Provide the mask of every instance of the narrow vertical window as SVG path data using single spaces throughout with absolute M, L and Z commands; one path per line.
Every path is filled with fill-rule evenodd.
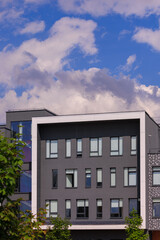
M 71 157 L 71 139 L 67 139 L 66 142 L 66 157 Z
M 110 168 L 110 185 L 111 187 L 115 187 L 116 185 L 116 168 Z
M 58 186 L 58 170 L 57 169 L 53 169 L 52 172 L 52 186 L 53 188 L 57 188 Z
M 90 141 L 90 156 L 102 156 L 102 138 L 91 138 Z
M 96 203 L 97 205 L 97 218 L 102 218 L 102 199 L 97 199 Z
M 67 218 L 71 218 L 71 200 L 66 200 L 65 205 L 66 203 L 65 207 L 66 211 L 65 209 L 65 217 Z
M 98 169 L 96 169 L 97 181 L 97 187 L 102 187 L 102 169 L 100 168 Z
M 85 184 L 86 188 L 90 188 L 91 186 L 91 169 L 85 169 Z
M 137 137 L 135 136 L 131 136 L 131 155 L 136 155 L 137 153 Z
M 121 137 L 111 137 L 111 150 L 110 155 L 112 156 L 116 156 L 120 155 L 119 156 L 123 155 L 123 138 Z
M 82 157 L 82 139 L 77 139 L 77 157 Z
M 156 218 L 160 218 L 160 199 L 155 199 L 151 200 L 153 201 L 153 217 Z

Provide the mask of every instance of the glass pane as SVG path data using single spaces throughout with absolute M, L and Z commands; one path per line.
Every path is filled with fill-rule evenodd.
M 97 206 L 102 206 L 102 201 L 103 200 L 99 199 L 97 201 Z
M 136 173 L 134 172 L 130 172 L 129 175 L 129 185 L 132 186 L 136 186 Z
M 131 148 L 132 150 L 136 150 L 136 136 L 132 136 L 131 141 Z
M 71 207 L 71 200 L 66 200 L 66 209 L 70 209 Z
M 153 172 L 153 185 L 160 185 L 160 172 Z
M 78 183 L 76 182 L 78 181 L 77 170 L 74 170 L 74 187 L 77 187 Z
M 137 211 L 137 199 L 129 199 L 129 211 L 130 213 L 133 209 Z
M 128 168 L 125 168 L 124 171 L 124 186 L 128 186 Z
M 95 152 L 98 151 L 98 139 L 96 138 L 92 138 L 91 140 L 90 138 L 90 142 L 91 146 L 90 144 L 91 150 L 91 152 Z
M 25 171 L 21 174 L 20 179 L 20 192 L 25 192 L 23 193 L 27 192 L 31 192 L 31 172 L 29 169 L 28 171 Z
M 84 208 L 84 200 L 78 200 L 77 202 L 77 206 L 80 207 L 82 207 L 83 206 Z
M 58 186 L 58 171 L 59 170 L 55 169 L 51 172 L 53 172 L 53 188 L 57 188 Z
M 112 137 L 111 140 L 111 151 L 118 151 L 118 138 L 116 137 Z
M 102 169 L 97 169 L 97 182 L 102 182 Z
M 122 155 L 123 153 L 123 138 L 121 136 L 119 139 L 119 155 Z
M 50 200 L 51 207 L 50 205 L 50 209 L 51 213 L 56 213 L 57 211 L 57 201 L 56 200 L 52 200 L 51 202 Z
M 57 153 L 58 151 L 58 144 L 57 140 L 52 140 L 51 143 L 51 153 Z
M 67 174 L 66 177 L 66 187 L 73 187 L 73 174 Z
M 20 206 L 20 210 L 24 212 L 27 210 L 29 210 L 30 212 L 31 208 L 31 201 L 29 200 L 27 201 L 20 201 L 21 205 Z
M 66 157 L 71 157 L 71 140 L 69 139 L 67 140 L 66 141 Z
M 116 177 L 115 173 L 111 173 L 111 186 L 115 186 L 116 184 Z
M 99 138 L 99 156 L 102 156 L 102 138 Z
M 77 152 L 82 152 L 82 139 L 77 139 Z

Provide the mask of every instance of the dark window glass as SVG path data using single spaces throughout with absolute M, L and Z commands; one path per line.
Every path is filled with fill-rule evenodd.
M 52 187 L 55 188 L 59 187 L 58 186 L 58 170 L 57 169 L 53 169 L 52 171 L 53 179 L 53 183 Z
M 85 172 L 85 182 L 86 188 L 90 188 L 91 186 L 91 169 L 86 169 Z
M 129 199 L 129 212 L 130 214 L 133 209 L 137 211 L 135 212 L 138 212 L 138 203 L 137 199 Z
M 88 200 L 77 200 L 77 218 L 88 218 L 89 216 L 89 204 Z
M 20 192 L 31 192 L 31 171 L 29 170 L 27 171 L 25 171 L 21 174 L 20 179 Z
M 97 218 L 102 218 L 102 199 L 97 199 L 96 204 L 97 202 Z
M 30 200 L 28 201 L 20 201 L 21 205 L 20 206 L 20 210 L 24 212 L 27 210 L 31 210 L 31 201 Z
M 122 199 L 111 199 L 111 209 L 110 213 L 111 212 L 110 216 L 112 217 L 110 218 L 120 218 L 122 217 L 123 203 Z
M 71 200 L 66 200 L 66 210 L 65 208 L 66 211 L 65 212 L 66 218 L 71 218 Z
M 160 199 L 153 199 L 153 217 L 158 218 L 160 218 Z

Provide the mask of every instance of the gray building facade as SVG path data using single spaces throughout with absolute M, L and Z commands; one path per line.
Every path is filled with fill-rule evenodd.
M 32 177 L 30 179 L 32 191 L 25 192 L 19 191 L 12 198 L 16 198 L 18 193 L 25 201 L 30 201 L 32 208 L 32 212 L 36 213 L 40 207 L 47 208 L 47 218 L 59 215 L 63 218 L 68 218 L 72 224 L 71 231 L 73 240 L 122 240 L 126 239 L 125 230 L 125 217 L 129 215 L 133 208 L 139 212 L 143 219 L 143 228 L 150 233 L 150 239 L 160 239 L 160 172 L 160 158 L 158 153 L 155 153 L 155 149 L 160 149 L 159 125 L 144 111 L 111 113 L 58 116 L 46 110 L 37 110 L 32 111 L 19 111 L 7 112 L 6 128 L 24 135 L 23 141 L 27 141 L 32 150 L 30 161 L 24 160 L 23 170 Z M 30 135 L 25 132 L 25 123 L 29 127 Z M 45 229 L 50 224 L 47 219 Z M 7 130 L 6 135 L 11 135 Z M 30 140 L 26 137 L 30 136 Z M 26 157 L 28 153 L 26 149 Z

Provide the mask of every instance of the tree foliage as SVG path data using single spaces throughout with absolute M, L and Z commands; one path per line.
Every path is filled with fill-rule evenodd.
M 141 229 L 142 221 L 143 223 L 142 217 L 138 215 L 134 209 L 133 210 L 130 214 L 130 217 L 126 217 L 125 221 L 126 225 L 126 232 L 127 236 L 126 240 L 147 240 L 149 236 L 149 235 L 144 232 L 144 229 Z
M 21 171 L 21 167 L 23 163 L 22 158 L 23 160 L 22 146 L 25 144 L 21 141 L 16 141 L 18 140 L 13 138 L 9 139 L 8 139 L 1 134 L 0 137 L 0 204 L 2 205 L 5 200 L 10 200 L 10 196 L 14 193 L 16 185 L 16 181 L 17 179 L 20 175 Z
M 69 226 L 71 226 L 70 222 L 66 219 L 62 219 L 59 215 L 57 218 L 52 218 L 51 216 L 50 221 L 53 226 L 52 228 L 48 229 L 47 233 L 46 234 L 46 240 L 67 240 L 71 239 L 71 234 L 69 228 Z

